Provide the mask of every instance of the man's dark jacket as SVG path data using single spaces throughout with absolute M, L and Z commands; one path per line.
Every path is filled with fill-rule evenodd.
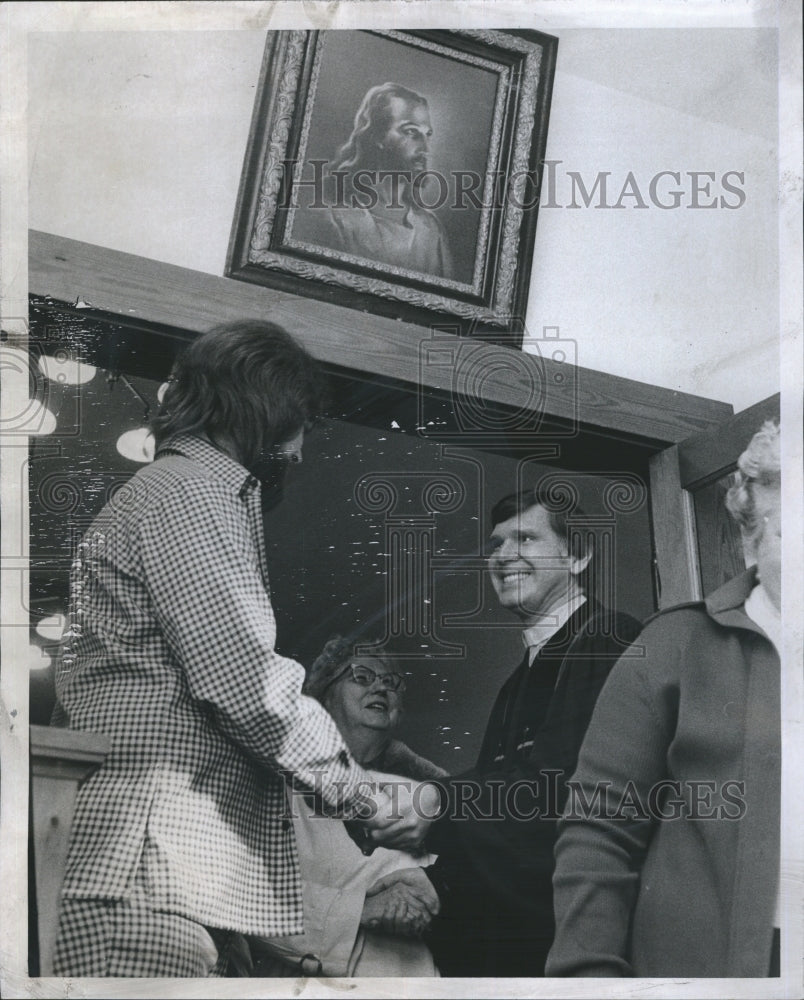
M 492 711 L 475 769 L 446 782 L 441 817 L 433 824 L 425 846 L 440 857 L 427 871 L 441 899 L 442 908 L 429 933 L 428 940 L 441 976 L 541 977 L 554 932 L 552 881 L 556 824 L 566 800 L 566 783 L 576 768 L 579 751 L 599 693 L 613 665 L 642 628 L 631 616 L 611 613 L 592 599 L 586 601 L 528 665 L 529 654 L 502 687 Z

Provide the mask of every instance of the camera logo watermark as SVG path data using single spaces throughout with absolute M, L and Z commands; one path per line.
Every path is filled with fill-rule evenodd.
M 511 317 L 505 324 L 509 329 L 524 330 L 520 351 L 513 351 L 504 345 L 491 345 L 473 337 L 474 329 L 465 337 L 457 337 L 457 327 L 442 324 L 432 327 L 429 338 L 422 338 L 419 347 L 419 433 L 423 438 L 431 436 L 443 443 L 454 443 L 466 448 L 504 446 L 534 446 L 542 443 L 537 434 L 552 439 L 574 438 L 578 433 L 577 341 L 561 336 L 558 326 L 543 326 L 541 336 L 529 334 L 521 318 Z M 439 385 L 447 393 L 454 424 L 451 428 L 431 427 L 426 420 L 428 395 L 423 386 Z M 544 425 L 545 413 L 561 414 L 560 421 L 552 420 L 548 429 Z

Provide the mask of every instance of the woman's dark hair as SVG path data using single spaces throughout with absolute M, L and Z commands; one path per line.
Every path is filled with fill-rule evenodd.
M 539 506 L 546 511 L 551 531 L 560 538 L 567 541 L 569 553 L 576 560 L 590 555 L 589 563 L 577 578 L 585 593 L 589 593 L 593 589 L 594 577 L 594 539 L 589 531 L 568 531 L 568 516 L 583 519 L 587 515 L 574 498 L 574 487 L 569 483 L 567 489 L 533 487 L 505 496 L 492 507 L 490 519 L 492 527 L 515 516 L 520 516 L 532 507 Z
M 181 433 L 205 433 L 210 437 L 224 436 L 235 444 L 242 464 L 249 465 L 273 446 L 287 440 L 320 417 L 324 394 L 323 376 L 316 360 L 281 327 L 269 322 L 253 320 L 220 325 L 201 335 L 188 346 L 177 359 L 160 410 L 151 425 L 157 449 L 170 438 Z

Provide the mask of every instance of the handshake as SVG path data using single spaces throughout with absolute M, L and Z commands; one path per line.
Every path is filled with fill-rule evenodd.
M 439 813 L 441 806 L 441 795 L 437 785 L 429 781 L 418 782 L 404 779 L 397 776 L 372 772 L 375 778 L 368 793 L 363 792 L 363 803 L 366 811 L 360 821 L 368 847 L 380 846 L 417 853 L 420 850 L 430 826 Z
M 380 845 L 416 853 L 420 851 L 429 827 L 438 814 L 441 800 L 438 788 L 430 782 L 410 782 L 396 776 L 375 774 L 378 779 L 377 791 L 373 797 L 371 817 L 365 822 L 364 830 L 370 847 Z M 422 867 L 409 867 L 386 875 L 370 887 L 366 894 L 360 925 L 368 929 L 409 937 L 419 937 L 427 930 L 440 908 L 439 897 Z
M 421 867 L 412 867 L 398 870 L 384 877 L 372 885 L 366 893 L 360 924 L 370 930 L 409 937 L 420 937 L 429 927 L 433 917 L 438 914 L 440 906 L 438 896 L 429 879 Z

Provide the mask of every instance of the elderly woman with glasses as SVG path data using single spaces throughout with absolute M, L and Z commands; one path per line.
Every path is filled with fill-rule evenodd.
M 749 568 L 705 599 L 662 612 L 649 621 L 633 647 L 613 669 L 599 699 L 580 754 L 573 782 L 577 792 L 565 811 L 556 848 L 555 890 L 556 934 L 546 967 L 547 976 L 730 977 L 778 976 L 780 825 L 781 474 L 778 425 L 768 421 L 753 437 L 742 455 L 725 505 L 741 529 Z
M 311 796 L 289 790 L 288 803 L 297 845 L 302 881 L 305 933 L 301 935 L 250 939 L 255 976 L 437 976 L 432 956 L 420 937 L 438 908 L 438 898 L 423 871 L 420 884 L 400 884 L 372 893 L 374 883 L 397 869 L 431 863 L 432 856 L 414 857 L 405 852 L 378 847 L 366 857 L 343 822 L 320 814 Z M 370 655 L 356 655 L 353 642 L 337 636 L 329 640 L 307 675 L 303 692 L 319 701 L 332 715 L 354 759 L 381 780 L 393 775 L 418 782 L 443 777 L 446 772 L 410 749 L 393 735 L 400 722 L 405 681 L 388 656 L 376 651 Z

